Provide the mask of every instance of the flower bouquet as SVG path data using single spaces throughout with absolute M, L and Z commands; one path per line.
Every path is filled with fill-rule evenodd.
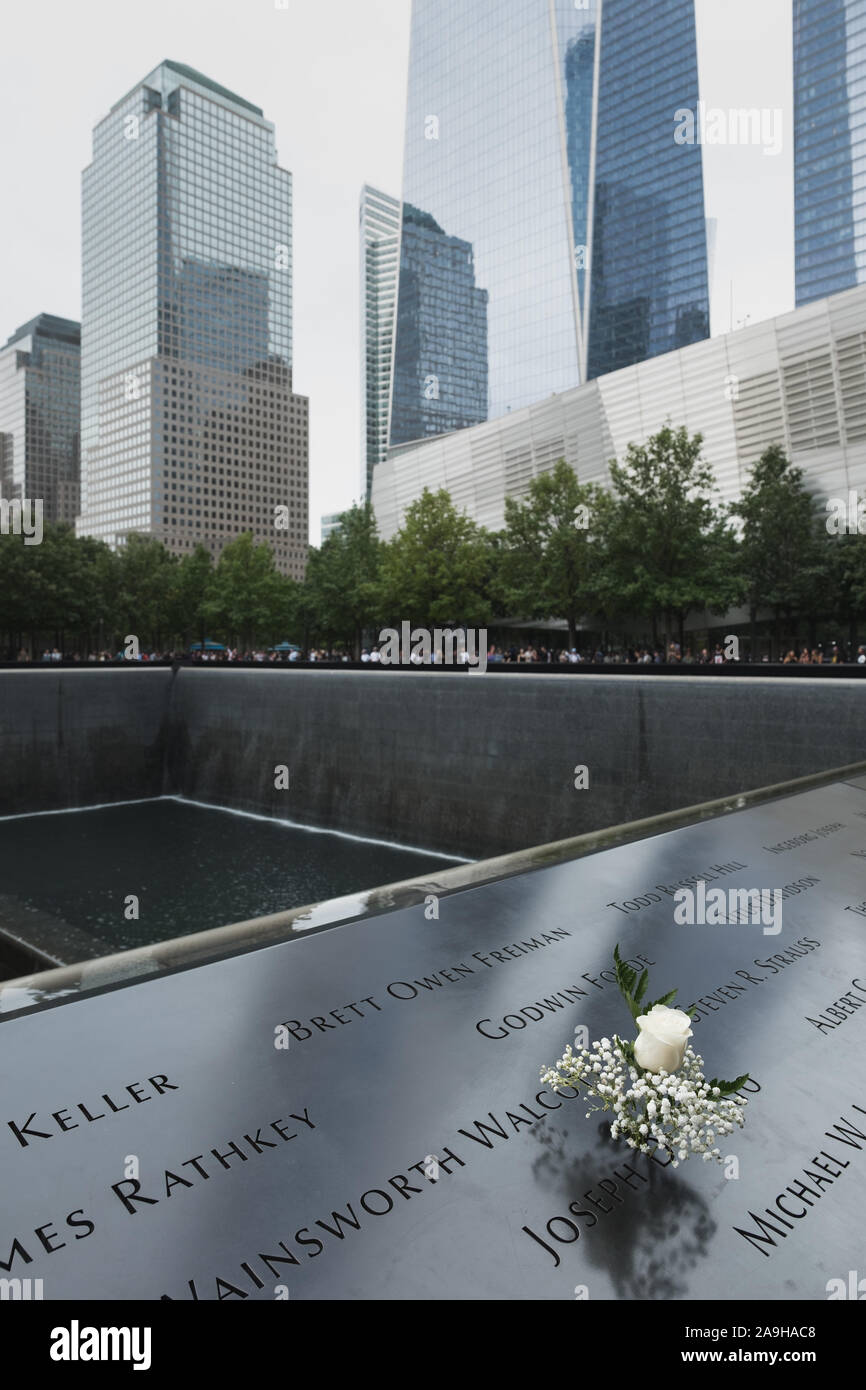
M 616 1036 L 595 1041 L 589 1049 L 568 1047 L 554 1067 L 541 1069 L 541 1082 L 552 1088 L 583 1085 L 588 1095 L 602 1102 L 587 1112 L 612 1110 L 611 1138 L 624 1137 L 629 1146 L 647 1154 L 661 1148 L 671 1154 L 674 1168 L 692 1154 L 701 1154 L 704 1161 L 723 1159 L 715 1140 L 743 1125 L 745 1100 L 728 1099 L 749 1080 L 747 1073 L 730 1082 L 703 1076 L 703 1060 L 689 1045 L 691 1014 L 670 1006 L 678 991 L 673 990 L 652 1004 L 644 1004 L 648 982 L 648 970 L 639 975 L 621 959 L 617 945 L 613 956 L 617 984 L 639 1032 L 633 1043 Z

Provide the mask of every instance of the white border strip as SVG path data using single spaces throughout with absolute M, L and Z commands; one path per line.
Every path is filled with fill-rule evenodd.
M 0 816 L 0 823 L 40 817 L 74 814 L 123 806 L 153 804 L 166 801 L 247 818 L 274 826 L 295 829 L 314 834 L 330 835 L 351 841 L 432 857 L 446 863 L 475 863 L 474 859 L 453 855 L 392 841 L 358 835 L 325 827 L 317 827 L 279 817 L 275 817 L 185 797 L 175 794 L 119 801 Z

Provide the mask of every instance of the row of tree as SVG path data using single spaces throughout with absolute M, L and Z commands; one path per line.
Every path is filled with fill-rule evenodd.
M 145 650 L 186 650 L 192 642 L 216 634 L 248 646 L 259 637 L 283 632 L 295 613 L 297 585 L 275 570 L 271 548 L 255 544 L 248 532 L 226 546 L 215 566 L 208 550 L 199 544 L 190 555 L 178 558 L 152 537 L 133 534 L 116 553 L 100 540 L 76 537 L 70 526 L 46 526 L 39 546 L 26 546 L 19 535 L 0 536 L 0 626 L 8 657 L 23 648 L 36 653 L 41 642 L 53 643 L 62 652 L 117 651 L 128 634 L 134 634 Z
M 24 546 L 21 536 L 0 536 L 0 626 L 9 654 L 50 634 L 61 651 L 115 649 L 127 633 L 159 651 L 182 649 L 206 636 L 248 648 L 285 639 L 346 649 L 358 656 L 364 636 L 405 620 L 429 628 L 457 623 L 491 628 L 499 618 L 565 619 L 571 646 L 581 625 L 655 643 L 682 636 L 688 614 L 705 610 L 721 616 L 738 606 L 749 609 L 753 633 L 760 614 L 771 613 L 777 657 L 794 620 L 806 621 L 813 645 L 815 626 L 828 620 L 853 643 L 866 615 L 866 535 L 828 533 L 826 500 L 810 495 L 800 471 L 774 445 L 759 460 L 738 503 L 720 505 L 712 473 L 701 457 L 702 437 L 668 426 L 611 466 L 611 489 L 582 483 L 564 460 L 532 481 L 525 499 L 507 498 L 504 530 L 490 533 L 455 508 L 447 492 L 425 492 L 408 510 L 399 533 L 382 542 L 369 504 L 352 508 L 320 548 L 311 551 L 303 583 L 277 572 L 271 551 L 247 534 L 227 545 L 215 565 L 203 545 L 179 560 L 151 537 L 131 536 L 119 552 L 61 526 L 47 528 L 41 546 Z
M 525 499 L 506 498 L 504 530 L 490 534 L 455 509 L 446 491 L 427 492 L 408 510 L 401 530 L 387 545 L 378 541 L 370 511 L 358 507 L 344 517 L 342 526 L 310 560 L 305 588 L 310 615 L 329 639 L 354 644 L 362 631 L 406 617 L 426 627 L 461 619 L 470 626 L 494 626 L 498 617 L 566 620 L 569 646 L 576 645 L 579 626 L 663 645 L 673 637 L 683 644 L 685 622 L 690 613 L 709 611 L 720 618 L 740 606 L 748 610 L 752 652 L 757 652 L 757 623 L 769 613 L 776 657 L 800 620 L 807 626 L 810 647 L 819 623 L 828 623 L 852 644 L 866 618 L 866 534 L 828 530 L 828 499 L 815 496 L 805 486 L 803 474 L 776 445 L 766 450 L 752 471 L 742 496 L 735 504 L 721 505 L 711 468 L 701 458 L 702 436 L 667 426 L 641 446 L 629 446 L 622 464 L 612 460 L 610 489 L 582 483 L 564 460 L 532 481 Z

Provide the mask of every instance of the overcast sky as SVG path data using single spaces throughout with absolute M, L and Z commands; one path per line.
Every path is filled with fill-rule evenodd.
M 345 508 L 357 497 L 360 470 L 358 197 L 365 181 L 399 197 L 410 0 L 288 0 L 284 10 L 273 0 L 150 0 L 137 6 L 110 0 L 40 0 L 40 4 L 6 6 L 0 63 L 0 132 L 4 202 L 0 291 L 0 343 L 39 311 L 80 318 L 80 173 L 91 158 L 91 129 L 110 107 L 164 58 L 186 62 L 260 107 L 275 126 L 279 162 L 294 176 L 294 389 L 311 397 L 311 540 L 318 545 L 320 514 Z M 704 147 L 706 214 L 719 220 L 712 297 L 712 332 L 725 332 L 733 324 L 756 321 L 793 308 L 791 0 L 697 0 L 701 96 L 708 106 L 779 109 L 782 122 L 782 153 L 766 157 L 759 146 Z

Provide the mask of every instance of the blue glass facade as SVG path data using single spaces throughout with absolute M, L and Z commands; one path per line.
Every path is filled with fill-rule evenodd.
M 608 370 L 709 335 L 709 318 L 701 150 L 674 144 L 674 112 L 698 102 L 694 0 L 482 0 L 413 0 L 403 191 L 404 210 L 389 438 L 392 446 L 504 415 Z
M 487 419 L 487 291 L 476 286 L 472 244 L 447 234 L 430 215 L 404 203 L 402 217 L 399 305 L 397 319 L 398 356 L 395 363 L 391 442 L 395 445 L 473 425 Z
M 796 303 L 800 305 L 862 283 L 866 275 L 866 0 L 794 0 L 795 216 L 795 267 Z
M 699 93 L 693 0 L 604 0 L 601 23 L 601 53 L 596 128 L 595 184 L 588 366 L 590 379 L 709 337 L 709 301 L 701 144 L 677 144 L 673 137 L 675 111 L 685 109 L 696 111 Z

